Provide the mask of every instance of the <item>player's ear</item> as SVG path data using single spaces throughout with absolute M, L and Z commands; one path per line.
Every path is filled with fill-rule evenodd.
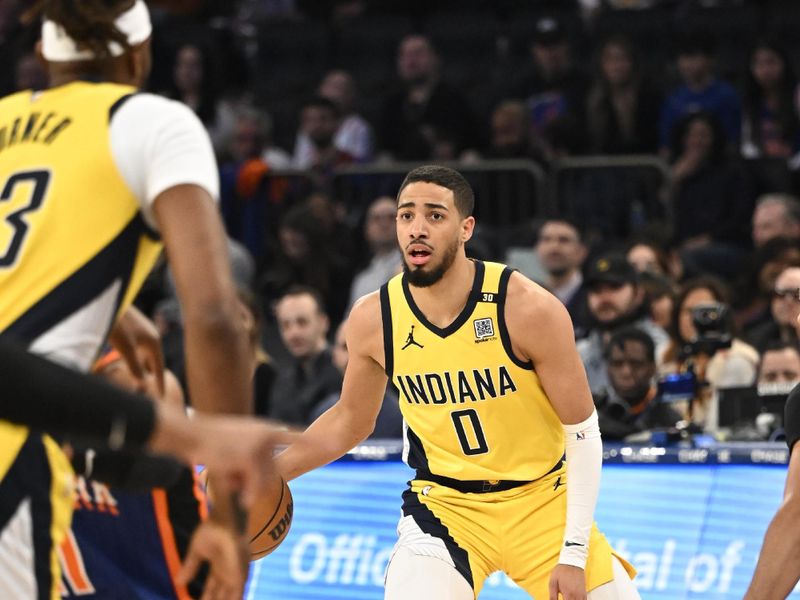
M 462 221 L 461 228 L 462 228 L 461 235 L 461 240 L 463 244 L 470 240 L 473 234 L 475 223 L 475 218 L 472 216 L 468 216 Z

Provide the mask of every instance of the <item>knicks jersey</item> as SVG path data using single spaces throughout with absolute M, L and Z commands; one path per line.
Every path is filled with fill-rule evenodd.
M 139 204 L 114 163 L 109 138 L 110 117 L 135 89 L 121 85 L 77 82 L 42 92 L 21 92 L 0 100 L 0 334 L 13 336 L 38 354 L 54 357 L 83 370 L 88 369 L 116 316 L 129 305 L 158 256 L 161 246 L 157 235 L 147 227 L 139 211 Z
M 405 276 L 399 274 L 381 288 L 380 294 L 383 323 L 386 372 L 400 393 L 400 406 L 406 424 L 404 457 L 409 466 L 417 470 L 460 480 L 534 480 L 551 471 L 564 454 L 563 428 L 543 389 L 532 364 L 524 362 L 514 355 L 504 317 L 506 294 L 511 270 L 501 264 L 475 261 L 475 278 L 466 306 L 452 324 L 442 329 L 429 322 L 415 303 Z M 533 329 L 518 334 L 535 337 L 537 331 Z
M 133 600 L 186 600 L 201 596 L 203 580 L 199 578 L 188 586 L 176 586 L 174 579 L 186 554 L 192 532 L 207 514 L 206 499 L 196 478 L 189 469 L 184 469 L 180 479 L 170 488 L 140 492 L 118 491 L 98 482 L 78 477 L 72 528 L 58 551 L 62 569 L 61 594 L 65 598 Z

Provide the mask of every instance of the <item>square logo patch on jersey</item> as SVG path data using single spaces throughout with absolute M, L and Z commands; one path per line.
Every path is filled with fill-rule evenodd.
M 479 340 L 492 337 L 495 335 L 492 318 L 475 319 L 473 322 L 476 338 Z

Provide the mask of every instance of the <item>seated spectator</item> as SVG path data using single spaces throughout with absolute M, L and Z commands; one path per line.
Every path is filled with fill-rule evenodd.
M 396 230 L 397 201 L 393 198 L 388 196 L 382 196 L 374 200 L 368 209 L 364 226 L 364 234 L 371 256 L 369 264 L 355 275 L 350 290 L 349 308 L 361 297 L 377 290 L 394 275 L 399 272 L 402 265 L 402 257 L 398 244 Z
M 466 150 L 480 144 L 480 137 L 467 98 L 460 92 L 441 80 L 440 59 L 430 39 L 420 34 L 411 34 L 402 40 L 398 50 L 397 67 L 402 89 L 390 94 L 384 101 L 381 113 L 379 140 L 381 152 L 397 160 L 455 160 Z
M 749 158 L 767 157 L 789 159 L 800 151 L 800 119 L 798 113 L 798 82 L 788 55 L 784 48 L 773 40 L 761 40 L 754 47 L 750 53 L 743 94 L 743 114 L 741 152 L 744 157 Z
M 677 298 L 676 288 L 672 281 L 662 276 L 648 271 L 640 273 L 640 282 L 645 294 L 645 303 L 649 308 L 649 315 L 653 322 L 665 331 L 669 330 L 675 303 Z
M 771 239 L 782 237 L 800 241 L 800 201 L 794 196 L 789 194 L 771 193 L 760 196 L 757 200 L 752 218 L 752 238 L 754 246 L 758 248 L 762 246 Z
M 490 145 L 485 157 L 495 159 L 530 159 L 542 163 L 544 160 L 542 142 L 539 138 L 535 138 L 528 110 L 522 102 L 516 101 L 504 101 L 495 108 L 490 118 Z
M 581 232 L 577 225 L 568 220 L 553 218 L 545 221 L 539 229 L 535 250 L 539 261 L 546 271 L 547 277 L 542 283 L 565 305 L 572 319 L 576 338 L 584 337 L 587 333 L 589 318 L 586 302 L 586 288 L 581 270 L 588 252 L 583 242 Z
M 199 45 L 187 43 L 181 46 L 176 53 L 173 71 L 173 76 L 170 88 L 165 95 L 169 97 L 180 101 L 194 111 L 212 135 L 212 140 L 217 141 L 214 131 L 217 122 L 220 91 L 217 86 L 217 79 L 209 52 L 203 49 Z
M 655 348 L 652 338 L 645 332 L 634 327 L 625 327 L 613 334 L 606 348 L 606 356 L 609 386 L 605 393 L 595 397 L 601 432 L 605 440 L 621 440 L 629 435 L 656 428 L 672 427 L 681 419 L 681 415 L 659 399 L 655 382 L 656 367 L 655 358 Z
M 272 117 L 266 112 L 251 106 L 241 105 L 234 110 L 234 128 L 223 153 L 232 161 L 241 162 L 252 159 L 261 159 L 270 169 L 285 169 L 291 167 L 291 157 L 286 151 L 279 147 L 274 145 L 272 136 L 273 130 Z
M 393 385 L 387 384 L 382 404 L 376 419 L 375 426 L 368 439 L 397 439 L 403 437 L 403 418 L 399 406 L 399 397 Z M 339 326 L 336 333 L 333 350 L 333 363 L 343 376 L 349 357 L 345 334 L 346 321 Z M 331 395 L 314 409 L 311 416 L 313 421 L 338 402 L 341 390 Z
M 295 285 L 308 286 L 318 291 L 323 300 L 323 307 L 334 323 L 340 323 L 347 305 L 352 274 L 349 265 L 343 260 L 327 238 L 325 223 L 315 216 L 308 204 L 303 203 L 288 210 L 281 219 L 278 231 L 277 247 L 268 262 L 269 266 L 262 274 L 259 281 L 261 295 L 267 306 L 282 296 Z
M 653 340 L 656 347 L 656 356 L 663 352 L 669 340 L 666 332 L 656 325 L 649 316 L 647 307 L 644 302 L 644 291 L 639 282 L 639 276 L 623 255 L 617 254 L 610 254 L 591 261 L 587 267 L 584 283 L 587 288 L 587 296 L 590 324 L 588 336 L 578 341 L 577 347 L 587 375 L 590 388 L 594 394 L 602 394 L 609 387 L 605 347 L 612 334 L 618 329 L 624 326 L 634 326 L 646 332 Z
M 544 137 L 548 128 L 554 121 L 559 120 L 565 123 L 575 121 L 577 130 L 584 132 L 582 125 L 587 86 L 585 75 L 574 65 L 567 29 L 561 20 L 553 16 L 541 16 L 535 25 L 531 53 L 533 60 L 531 67 L 523 73 L 519 81 L 511 84 L 510 97 L 524 101 L 529 111 L 534 131 L 538 135 Z
M 772 386 L 776 384 L 787 387 L 800 383 L 800 352 L 797 343 L 773 342 L 766 347 L 762 353 L 759 365 L 757 382 L 760 388 L 764 386 Z
M 291 425 L 309 425 L 313 410 L 332 393 L 338 393 L 341 388 L 342 376 L 338 369 L 334 366 L 327 338 L 330 320 L 324 310 L 321 296 L 312 287 L 292 287 L 275 305 L 275 313 L 281 338 L 290 355 L 290 364 L 280 367 L 271 392 L 269 417 Z
M 596 154 L 654 154 L 658 149 L 658 119 L 663 97 L 655 90 L 645 76 L 641 55 L 627 37 L 617 35 L 607 38 L 600 46 L 597 73 L 588 95 L 587 108 L 588 131 L 590 139 L 590 152 Z
M 321 97 L 315 97 L 304 103 L 301 110 L 299 135 L 303 135 L 307 137 L 311 145 L 308 161 L 304 164 L 294 163 L 293 166 L 310 170 L 318 188 L 325 190 L 329 189 L 333 175 L 333 171 L 336 167 L 353 163 L 354 157 L 335 145 L 335 138 L 341 123 L 341 116 L 337 107 L 331 100 Z
M 714 74 L 715 60 L 715 42 L 707 32 L 689 32 L 680 39 L 676 57 L 677 67 L 682 83 L 665 101 L 661 112 L 659 132 L 660 146 L 664 153 L 668 148 L 672 133 L 680 120 L 690 113 L 702 111 L 715 116 L 725 134 L 725 143 L 731 143 L 732 148 L 738 147 L 741 123 L 741 104 L 737 91 L 728 83 L 717 79 Z
M 348 214 L 344 201 L 334 197 L 330 194 L 320 191 L 314 191 L 299 204 L 305 209 L 319 222 L 324 242 L 333 253 L 339 263 L 351 264 L 355 260 L 355 255 L 359 241 L 351 224 L 352 215 Z
M 770 318 L 748 332 L 747 338 L 749 342 L 762 352 L 771 344 L 777 342 L 798 343 L 797 326 L 797 319 L 800 314 L 800 266 L 791 266 L 784 269 L 776 279 L 772 291 L 770 305 Z
M 680 252 L 688 276 L 710 273 L 731 281 L 739 273 L 748 252 L 749 231 L 754 201 L 749 180 L 744 176 L 741 168 L 726 158 L 725 139 L 717 119 L 708 113 L 694 113 L 683 118 L 674 128 L 672 143 L 672 180 L 673 188 L 670 199 L 673 229 L 673 240 Z
M 679 257 L 673 253 L 669 253 L 655 241 L 643 239 L 634 240 L 629 246 L 626 254 L 628 260 L 639 273 L 648 273 L 672 279 L 680 279 L 682 268 Z
M 261 258 L 265 250 L 267 231 L 265 224 L 277 220 L 278 208 L 283 201 L 285 189 L 279 180 L 266 178 L 271 170 L 289 168 L 290 157 L 284 150 L 272 144 L 271 133 L 272 128 L 271 119 L 268 114 L 251 107 L 239 107 L 234 113 L 234 126 L 223 153 L 228 159 L 220 163 L 220 207 L 228 234 L 245 245 L 253 256 Z
M 734 296 L 736 315 L 736 323 L 744 333 L 745 338 L 750 339 L 751 331 L 772 319 L 771 312 L 771 302 L 775 281 L 782 271 L 789 266 L 800 266 L 800 241 L 778 236 L 757 247 L 748 259 L 748 263 L 737 283 L 737 292 Z
M 755 349 L 738 338 L 730 311 L 729 290 L 722 281 L 709 276 L 691 279 L 682 285 L 675 307 L 670 332 L 671 340 L 660 361 L 660 370 L 662 374 L 686 372 L 691 369 L 695 374 L 699 383 L 698 395 L 686 409 L 687 417 L 708 431 L 715 431 L 717 427 L 716 390 L 723 388 L 748 386 L 755 383 L 759 354 Z
M 335 104 L 341 117 L 334 139 L 334 144 L 337 149 L 352 157 L 355 162 L 366 162 L 371 160 L 373 152 L 373 136 L 370 124 L 354 110 L 356 99 L 356 85 L 351 74 L 343 70 L 332 70 L 327 73 L 317 88 L 318 96 L 329 100 Z M 301 130 L 296 137 L 293 161 L 295 167 L 302 169 L 310 168 L 315 162 L 315 148 L 307 133 Z

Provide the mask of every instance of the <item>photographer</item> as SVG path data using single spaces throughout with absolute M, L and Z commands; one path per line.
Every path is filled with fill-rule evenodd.
M 712 277 L 704 276 L 690 280 L 683 285 L 676 303 L 670 330 L 671 341 L 661 360 L 661 375 L 693 372 L 696 383 L 694 398 L 686 405 L 686 417 L 709 432 L 717 429 L 716 389 L 752 385 L 755 381 L 759 357 L 757 351 L 737 338 L 728 303 L 728 290 L 722 282 Z
M 656 428 L 671 427 L 681 419 L 681 415 L 662 402 L 654 382 L 656 372 L 655 355 L 655 346 L 651 337 L 645 332 L 634 327 L 626 327 L 617 331 L 611 338 L 606 348 L 607 373 L 610 386 L 606 392 L 595 396 L 595 402 L 598 412 L 600 428 L 603 438 L 607 440 L 621 440 L 629 435 Z

